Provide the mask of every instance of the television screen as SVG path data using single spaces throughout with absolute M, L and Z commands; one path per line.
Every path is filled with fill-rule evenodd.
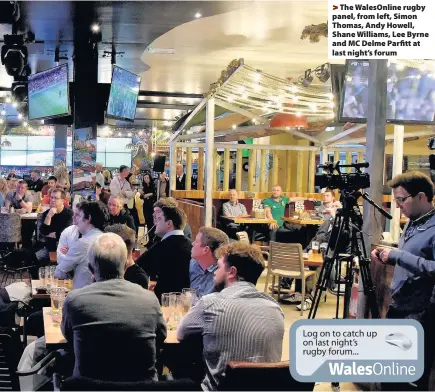
M 111 85 L 107 110 L 107 117 L 123 120 L 134 121 L 136 110 L 137 101 L 141 80 L 139 76 L 125 70 L 116 66 L 113 66 L 112 80 Z
M 412 67 L 407 67 L 400 64 L 390 63 L 388 70 L 387 89 L 387 122 L 399 124 L 408 123 L 433 124 L 435 120 L 435 77 L 431 71 Z M 346 73 L 340 110 L 340 121 L 347 122 L 366 122 L 368 106 L 368 81 L 370 69 L 368 60 L 347 60 L 346 67 Z
M 29 120 L 44 119 L 55 117 L 65 116 L 70 114 L 69 97 L 69 90 L 68 67 L 67 63 L 62 65 L 33 75 L 28 76 L 28 97 L 29 105 L 28 114 Z

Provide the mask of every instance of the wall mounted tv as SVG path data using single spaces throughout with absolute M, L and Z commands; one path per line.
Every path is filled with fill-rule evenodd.
M 112 79 L 107 109 L 106 117 L 133 122 L 135 117 L 137 101 L 141 82 L 141 77 L 114 65 L 113 68 Z
M 399 124 L 421 124 L 433 125 L 435 121 L 435 75 L 432 71 L 406 66 L 402 64 L 390 63 L 388 68 L 387 87 L 387 110 L 386 117 L 388 123 Z M 339 122 L 366 122 L 368 107 L 368 81 L 370 70 L 369 60 L 346 60 L 346 72 L 339 116 Z
M 37 73 L 28 77 L 28 116 L 29 120 L 41 119 L 45 119 L 70 115 L 69 93 L 68 64 L 63 65 Z

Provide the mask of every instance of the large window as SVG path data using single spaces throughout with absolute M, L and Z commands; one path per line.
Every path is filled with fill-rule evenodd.
M 2 147 L 0 155 L 0 165 L 19 166 L 52 166 L 54 159 L 54 136 L 15 136 L 1 136 L 0 141 L 1 143 L 8 141 L 10 146 L 6 145 Z

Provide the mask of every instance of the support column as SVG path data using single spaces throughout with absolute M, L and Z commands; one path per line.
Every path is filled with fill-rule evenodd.
M 260 177 L 259 181 L 260 181 L 259 191 L 262 192 L 266 192 L 267 189 L 266 184 L 266 156 L 267 150 L 262 149 L 261 152 L 260 171 Z
M 278 184 L 279 164 L 279 160 L 277 151 L 273 151 L 273 160 L 272 179 L 272 184 L 269 184 L 269 191 L 272 191 L 272 187 L 277 184 Z
M 403 152 L 404 136 L 404 125 L 394 125 L 394 134 L 393 157 L 393 161 L 392 176 L 393 178 L 397 175 L 402 173 Z M 393 217 L 390 228 L 391 233 L 393 241 L 398 241 L 400 236 L 400 210 L 397 206 L 392 193 L 391 210 L 390 212 Z
M 334 162 L 340 161 L 340 152 L 339 150 L 335 150 L 334 153 Z
M 214 161 L 213 180 L 213 191 L 217 191 L 217 190 L 219 186 L 218 180 L 219 164 L 219 159 L 220 161 L 219 155 L 217 151 L 214 152 L 214 156 L 213 163 Z
M 255 162 L 256 164 L 255 157 L 255 150 L 250 148 L 249 152 L 248 175 L 248 192 L 253 192 L 254 181 L 255 173 Z
M 352 163 L 352 152 L 348 152 L 350 151 L 346 152 L 346 165 L 351 165 Z M 346 172 L 349 173 L 353 170 L 350 168 L 346 168 Z
M 301 151 L 297 151 L 297 169 L 296 186 L 296 191 L 300 193 L 304 192 L 303 191 L 303 187 L 304 169 L 304 153 Z
M 364 153 L 363 151 L 359 151 L 358 154 L 358 162 L 363 162 L 364 160 Z M 366 169 L 362 169 L 363 172 Z
M 205 158 L 206 162 L 205 190 L 204 197 L 205 213 L 204 226 L 212 227 L 212 204 L 213 182 L 214 174 L 213 176 L 214 164 L 214 129 L 215 107 L 215 98 L 211 98 L 207 101 L 206 108 L 206 154 Z
M 386 103 L 387 81 L 388 72 L 387 67 L 387 60 L 369 60 L 370 68 L 368 83 L 368 102 L 366 136 L 366 159 L 370 166 L 366 171 L 370 176 L 371 185 L 368 192 L 375 203 L 382 206 L 385 142 L 386 112 Z M 373 218 L 373 208 L 368 202 L 364 202 L 364 215 L 363 234 L 366 248 L 366 252 L 369 258 L 371 250 L 371 245 L 379 242 L 382 230 Z M 365 318 L 366 308 L 365 299 L 364 295 L 360 295 L 358 307 L 358 318 Z M 362 292 L 362 279 L 360 283 L 359 291 Z M 369 236 L 365 233 L 372 234 Z
M 228 191 L 229 189 L 229 181 L 230 161 L 230 150 L 229 148 L 225 148 L 224 153 L 224 164 L 223 183 L 223 191 Z
M 187 147 L 186 152 L 186 173 L 185 190 L 191 190 L 192 169 L 192 149 L 191 147 Z
M 316 154 L 314 151 L 310 151 L 309 154 L 309 159 L 308 172 L 309 170 L 308 177 L 308 192 L 310 193 L 314 193 L 315 189 L 315 184 L 316 164 Z
M 201 192 L 204 188 L 204 163 L 205 153 L 204 148 L 200 147 L 198 153 L 198 179 L 197 190 L 201 190 Z
M 170 180 L 170 193 L 171 195 L 172 191 L 176 190 L 176 167 L 178 158 L 177 155 L 177 146 L 175 141 L 170 144 L 170 168 L 169 172 Z
M 322 158 L 320 162 L 320 164 L 326 164 L 324 163 L 328 162 L 328 156 L 329 152 L 327 147 L 325 146 L 323 146 L 322 149 Z
M 237 191 L 241 191 L 242 189 L 242 165 L 243 159 L 242 153 L 243 155 L 243 150 L 239 149 L 237 149 L 236 162 L 236 189 Z
M 291 153 L 293 153 L 289 150 L 287 151 L 286 152 L 286 159 L 287 163 L 286 170 L 287 168 L 286 175 L 286 192 L 291 192 Z

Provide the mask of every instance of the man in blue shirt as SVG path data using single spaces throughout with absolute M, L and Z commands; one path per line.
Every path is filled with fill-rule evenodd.
M 196 290 L 196 295 L 199 298 L 214 291 L 214 273 L 217 267 L 217 260 L 214 252 L 221 246 L 229 243 L 229 238 L 224 232 L 218 229 L 210 227 L 201 227 L 192 245 L 192 259 L 190 263 L 189 276 L 190 274 L 190 287 Z

